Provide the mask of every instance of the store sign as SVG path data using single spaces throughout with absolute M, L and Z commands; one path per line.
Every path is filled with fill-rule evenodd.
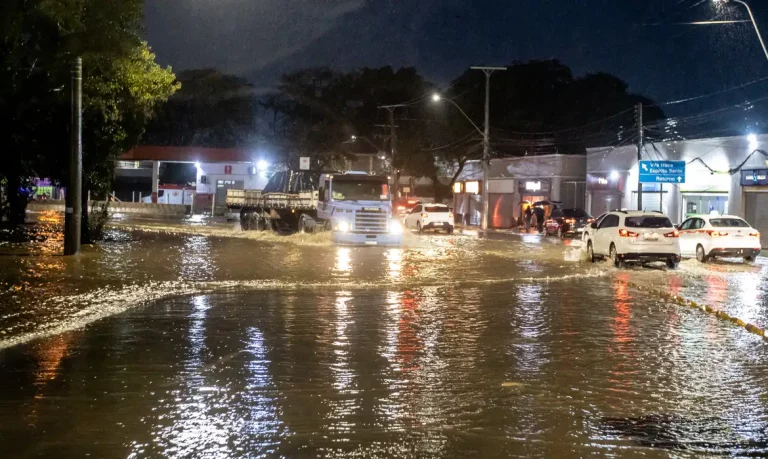
M 479 194 L 479 182 L 477 181 L 471 181 L 469 182 L 465 182 L 465 192 L 468 194 Z
M 768 186 L 768 169 L 755 169 L 753 170 L 742 170 L 741 175 L 741 186 Z
M 526 191 L 541 191 L 542 187 L 541 181 L 530 181 L 526 182 L 525 187 Z
M 598 184 L 603 185 L 608 185 L 608 179 L 604 177 L 598 177 L 597 180 Z
M 455 182 L 453 185 L 453 193 L 458 194 L 460 194 L 462 191 L 462 183 L 460 182 Z
M 587 190 L 618 190 L 620 186 L 620 179 L 618 178 L 614 180 L 609 175 L 605 174 L 587 174 Z
M 686 182 L 686 161 L 639 161 L 639 183 L 674 183 L 681 184 Z
M 300 157 L 300 170 L 309 170 L 310 168 L 310 157 Z

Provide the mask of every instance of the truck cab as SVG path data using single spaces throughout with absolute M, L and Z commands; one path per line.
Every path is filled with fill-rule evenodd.
M 371 175 L 364 172 L 348 172 L 343 174 L 322 174 L 320 178 L 317 211 L 317 218 L 323 221 L 326 228 L 332 230 L 332 238 L 335 243 L 357 245 L 399 245 L 402 241 L 402 224 L 393 218 L 388 177 Z

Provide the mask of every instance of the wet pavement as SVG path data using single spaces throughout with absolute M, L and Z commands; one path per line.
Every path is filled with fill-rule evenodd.
M 581 243 L 527 235 L 408 235 L 403 248 L 336 248 L 324 235 L 282 237 L 239 231 L 234 223 L 120 221 L 108 232 L 108 240 L 69 260 L 59 256 L 60 239 L 46 237 L 44 220 L 39 242 L 0 244 L 0 433 L 6 457 L 525 457 L 699 457 L 703 455 L 768 456 L 768 343 L 742 329 L 697 310 L 683 307 L 634 285 L 644 285 L 716 307 L 760 326 L 768 325 L 768 265 L 725 261 L 704 265 L 686 260 L 679 270 L 636 268 L 624 270 L 583 262 Z

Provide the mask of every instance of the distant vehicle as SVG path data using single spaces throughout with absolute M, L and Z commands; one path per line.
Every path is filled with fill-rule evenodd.
M 683 222 L 679 227 L 681 252 L 683 256 L 692 257 L 703 263 L 714 257 L 741 257 L 748 262 L 753 262 L 761 252 L 760 233 L 741 218 L 735 216 L 699 215 L 694 215 Z
M 401 198 L 396 200 L 393 204 L 394 214 L 398 216 L 402 220 L 408 215 L 415 205 L 419 204 L 423 202 L 420 198 L 413 197 L 409 198 Z
M 239 210 L 242 230 L 269 230 L 288 233 L 293 232 L 308 233 L 330 230 L 334 243 L 353 245 L 399 245 L 402 240 L 402 224 L 392 216 L 388 180 L 387 176 L 376 176 L 361 172 L 333 173 L 323 174 L 307 171 L 285 171 L 276 173 L 262 191 L 227 189 L 227 208 Z
M 585 244 L 591 234 L 594 234 L 596 225 L 599 225 L 603 218 L 609 214 L 606 212 L 594 219 L 594 221 L 587 225 L 585 227 L 582 233 L 582 240 Z
M 545 222 L 545 231 L 546 237 L 555 234 L 561 238 L 571 235 L 581 235 L 586 227 L 595 220 L 591 215 L 584 210 L 579 208 L 571 208 L 567 209 L 557 209 L 552 211 L 549 218 Z
M 444 230 L 448 234 L 452 234 L 454 229 L 454 216 L 449 207 L 443 204 L 417 204 L 404 219 L 404 224 L 407 229 L 417 229 L 420 234 L 426 230 Z
M 593 262 L 600 258 L 609 257 L 616 267 L 622 267 L 629 262 L 647 263 L 652 262 L 665 262 L 670 269 L 675 269 L 679 264 L 681 257 L 680 253 L 679 232 L 665 214 L 654 212 L 632 211 L 616 211 L 607 213 L 599 222 L 592 222 L 591 227 L 592 231 L 586 239 L 588 259 Z

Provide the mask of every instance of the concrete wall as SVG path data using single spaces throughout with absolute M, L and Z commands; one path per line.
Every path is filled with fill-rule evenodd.
M 153 216 L 184 216 L 187 212 L 188 206 L 171 204 L 162 204 L 123 202 L 112 202 L 109 206 L 109 212 L 112 214 L 120 213 Z M 64 201 L 48 201 L 44 203 L 40 202 L 33 202 L 28 205 L 27 210 L 32 212 L 53 211 L 64 212 Z M 100 206 L 102 202 L 96 201 L 89 202 L 89 211 L 92 205 Z

